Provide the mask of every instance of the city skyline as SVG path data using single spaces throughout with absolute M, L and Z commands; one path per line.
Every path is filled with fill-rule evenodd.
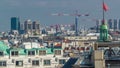
M 70 24 L 74 23 L 74 17 L 70 16 L 53 16 L 50 14 L 55 13 L 63 13 L 74 14 L 76 9 L 81 14 L 85 14 L 87 13 L 91 15 L 88 17 L 80 17 L 79 20 L 79 27 L 84 26 L 90 26 L 95 25 L 95 22 L 93 21 L 84 21 L 81 19 L 102 19 L 102 0 L 68 0 L 70 1 L 66 0 L 2 0 L 0 3 L 0 23 L 1 23 L 0 27 L 0 31 L 5 31 L 10 30 L 10 18 L 13 17 L 18 17 L 20 18 L 20 22 L 23 23 L 25 20 L 30 19 L 33 21 L 40 21 L 40 24 L 45 25 L 60 24 L 58 23 L 65 24 Z M 120 1 L 118 0 L 112 1 L 114 0 L 105 0 L 105 3 L 108 5 L 109 9 L 105 14 L 106 15 L 105 18 L 108 19 L 113 19 L 120 18 L 119 11 L 120 13 L 119 5 Z

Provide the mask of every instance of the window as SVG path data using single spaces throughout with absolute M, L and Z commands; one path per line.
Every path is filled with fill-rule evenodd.
M 23 61 L 16 61 L 16 66 L 23 66 Z
M 3 51 L 0 51 L 0 56 L 3 56 L 4 55 Z
M 50 60 L 44 60 L 44 65 L 51 65 L 51 64 Z
M 32 60 L 32 65 L 35 66 L 39 66 L 39 60 Z
M 55 50 L 55 55 L 61 55 L 61 50 Z
M 59 64 L 65 64 L 66 60 L 65 62 L 65 59 L 60 59 L 59 62 Z
M 6 65 L 6 61 L 0 61 L 0 66 L 5 67 Z
M 35 51 L 28 51 L 28 55 L 31 56 L 35 55 Z
M 12 51 L 11 54 L 11 56 L 18 56 L 18 51 Z
M 39 55 L 46 55 L 46 50 L 40 50 L 39 53 Z

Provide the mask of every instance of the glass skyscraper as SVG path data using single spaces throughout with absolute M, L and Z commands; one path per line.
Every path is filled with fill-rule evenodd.
M 14 30 L 18 30 L 19 32 L 20 28 L 20 21 L 18 17 L 12 17 L 11 20 L 11 31 Z

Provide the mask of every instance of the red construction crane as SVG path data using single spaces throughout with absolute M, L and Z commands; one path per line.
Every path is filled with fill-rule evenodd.
M 75 14 L 71 14 L 59 13 L 55 13 L 51 15 L 56 16 L 75 16 L 75 35 L 78 36 L 78 17 L 83 16 L 89 16 L 89 14 L 79 14 L 77 10 Z

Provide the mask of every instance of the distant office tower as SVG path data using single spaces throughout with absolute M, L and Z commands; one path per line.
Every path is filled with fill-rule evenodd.
M 20 25 L 20 30 L 24 30 L 24 24 L 22 22 Z
M 118 27 L 120 31 L 120 20 L 119 18 Z
M 99 31 L 100 27 L 102 21 L 99 19 L 100 20 L 96 20 L 96 32 L 98 32 L 96 33 L 101 32 Z
M 32 29 L 34 34 L 40 34 L 40 26 L 39 22 L 35 21 L 32 23 L 33 28 Z
M 11 31 L 14 30 L 18 30 L 19 32 L 20 28 L 20 21 L 18 17 L 12 17 L 11 20 Z
M 116 19 L 114 19 L 114 30 L 118 30 L 118 20 Z
M 108 21 L 108 27 L 109 29 L 113 29 L 113 21 L 114 20 L 110 19 Z
M 28 33 L 33 35 L 34 34 L 40 34 L 40 26 L 39 22 L 35 21 L 33 22 L 30 20 L 26 20 L 24 23 L 24 29 L 25 33 Z
M 33 29 L 40 29 L 40 25 L 39 22 L 35 21 L 31 24 L 33 24 Z
M 32 24 L 31 20 L 26 20 L 24 23 L 24 29 L 26 33 L 31 33 L 32 31 Z
M 24 34 L 25 33 L 24 28 L 24 23 L 20 23 L 20 29 L 19 33 L 22 34 Z
M 120 19 L 109 19 L 108 21 L 108 25 L 109 29 L 112 29 L 116 31 L 116 30 L 120 30 Z
M 71 24 L 70 29 L 70 30 L 75 31 L 75 24 Z M 64 27 L 65 29 L 65 26 Z

